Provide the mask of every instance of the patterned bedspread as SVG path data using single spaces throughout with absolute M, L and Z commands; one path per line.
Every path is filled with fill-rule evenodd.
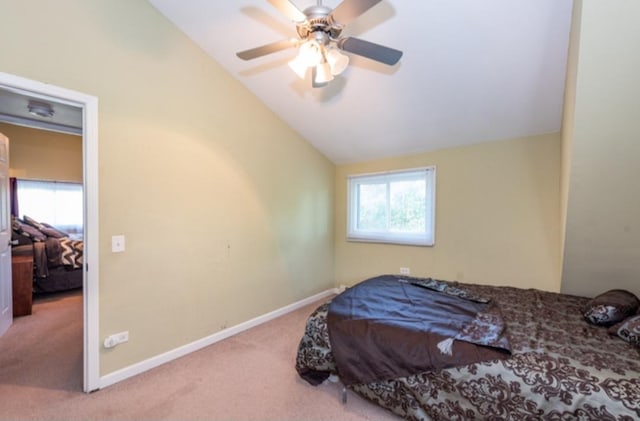
M 34 268 L 34 273 L 36 277 L 45 278 L 49 276 L 49 269 L 64 266 L 69 269 L 78 269 L 83 267 L 83 240 L 74 240 L 67 238 L 60 238 L 48 237 L 44 242 L 37 241 L 33 242 Z
M 608 333 L 607 328 L 591 325 L 584 320 L 581 311 L 588 298 L 553 293 L 536 290 L 463 284 L 456 284 L 480 296 L 490 297 L 500 306 L 510 341 L 512 354 L 509 359 L 489 361 L 435 371 L 416 373 L 409 376 L 363 384 L 352 384 L 349 389 L 405 418 L 415 420 L 467 420 L 471 419 L 518 420 L 629 420 L 640 419 L 640 352 L 638 348 Z M 323 373 L 336 373 L 326 322 L 329 303 L 324 303 L 310 316 L 298 350 L 296 366 L 299 373 L 316 373 L 321 380 Z

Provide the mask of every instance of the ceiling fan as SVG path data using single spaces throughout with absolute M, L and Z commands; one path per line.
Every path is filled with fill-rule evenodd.
M 339 51 L 343 51 L 365 57 L 369 59 L 389 65 L 395 65 L 400 59 L 403 53 L 398 50 L 353 37 L 341 37 L 342 31 L 346 25 L 380 2 L 382 0 L 344 0 L 334 9 L 322 5 L 322 1 L 318 0 L 316 5 L 308 7 L 302 11 L 288 0 L 266 0 L 272 5 L 283 13 L 295 23 L 299 38 L 274 42 L 237 53 L 238 57 L 244 60 L 250 60 L 290 48 L 299 48 L 298 55 L 288 64 L 301 79 L 305 79 L 308 69 L 312 68 L 312 82 L 314 87 L 326 86 L 333 77 L 343 72 L 349 63 L 349 57 Z

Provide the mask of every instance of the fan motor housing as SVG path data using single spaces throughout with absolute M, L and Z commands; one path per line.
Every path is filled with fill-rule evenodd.
M 305 22 L 298 24 L 296 28 L 299 36 L 303 39 L 307 39 L 310 34 L 321 32 L 327 34 L 330 39 L 336 39 L 341 34 L 342 28 L 330 21 L 329 15 L 333 10 L 329 8 L 321 5 L 307 7 L 303 12 L 307 18 Z M 321 41 L 324 36 L 315 36 L 316 40 Z

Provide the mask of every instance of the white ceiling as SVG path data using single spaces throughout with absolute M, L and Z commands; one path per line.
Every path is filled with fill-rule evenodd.
M 0 122 L 72 134 L 80 135 L 82 132 L 82 108 L 36 96 L 30 95 L 20 90 L 16 90 L 7 88 L 0 88 Z M 31 101 L 48 104 L 53 111 L 52 117 L 42 117 L 30 113 L 28 107 Z
M 210 0 L 147 0 L 300 134 L 335 163 L 340 164 L 408 154 L 487 141 L 556 132 L 560 130 L 572 0 L 384 0 L 346 27 L 342 35 L 353 36 L 404 51 L 399 64 L 391 67 L 352 55 L 347 71 L 323 88 L 312 88 L 310 80 L 300 80 L 286 64 L 297 52 L 292 49 L 244 62 L 235 56 L 236 52 L 296 36 L 295 25 L 265 0 L 214 1 Z M 291 0 L 301 10 L 315 4 L 313 0 Z M 323 5 L 335 8 L 341 0 L 324 0 Z

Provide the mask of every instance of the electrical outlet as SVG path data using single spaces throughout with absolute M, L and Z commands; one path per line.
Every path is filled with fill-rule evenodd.
M 406 267 L 400 267 L 399 272 L 402 275 L 410 275 L 410 268 Z
M 105 348 L 112 348 L 119 344 L 123 343 L 128 342 L 129 338 L 129 333 L 128 331 L 124 331 L 116 334 L 111 335 L 106 338 L 105 339 L 103 344 Z
M 128 342 L 129 338 L 129 333 L 130 332 L 126 331 L 114 335 L 117 343 L 119 344 L 122 343 Z

